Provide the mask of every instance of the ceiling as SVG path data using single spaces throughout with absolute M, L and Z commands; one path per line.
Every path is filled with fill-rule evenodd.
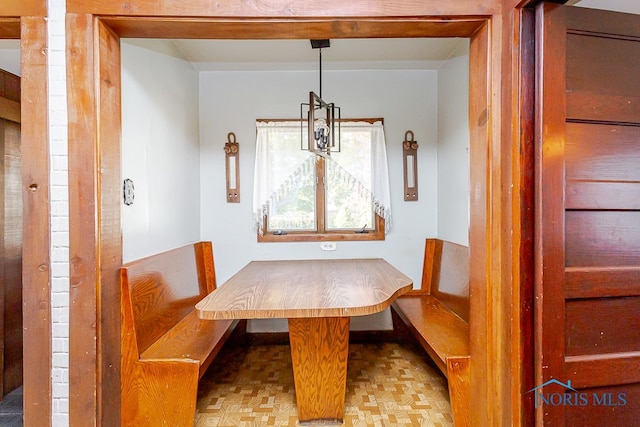
M 318 69 L 318 51 L 311 48 L 309 40 L 172 40 L 169 51 L 154 40 L 130 39 L 126 41 L 133 44 L 143 44 L 147 47 L 165 52 L 189 60 L 198 70 L 227 70 Z M 441 63 L 466 49 L 467 41 L 463 39 L 446 38 L 438 39 L 418 38 L 414 39 L 339 39 L 331 40 L 331 47 L 322 51 L 324 69 L 370 69 L 374 68 L 393 69 L 429 69 L 438 68 Z M 640 0 L 569 0 L 567 4 L 585 7 L 640 14 Z M 19 40 L 0 40 L 0 67 L 16 74 L 20 73 Z
M 468 44 L 467 39 L 451 38 L 414 38 L 410 39 L 330 39 L 330 47 L 322 49 L 323 69 L 416 68 L 437 68 L 442 62 L 456 55 L 461 49 L 465 51 Z M 199 70 L 259 69 L 263 70 L 274 69 L 318 69 L 319 50 L 312 48 L 309 40 L 174 40 L 175 45 L 185 59 L 193 63 Z

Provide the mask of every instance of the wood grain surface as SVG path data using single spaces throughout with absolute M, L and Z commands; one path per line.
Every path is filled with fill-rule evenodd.
M 640 160 L 638 138 L 640 134 L 640 84 L 636 76 L 640 61 L 640 17 L 584 8 L 573 8 L 546 3 L 538 5 L 538 87 L 536 158 L 535 311 L 535 384 L 540 385 L 551 379 L 570 381 L 574 389 L 589 396 L 612 396 L 608 405 L 590 403 L 577 408 L 566 405 L 537 405 L 536 425 L 570 426 L 637 425 L 639 409 L 637 398 L 640 387 L 640 337 L 637 326 L 640 321 L 640 301 L 638 280 L 640 269 L 640 170 L 637 165 Z M 621 395 L 627 396 L 620 403 L 615 399 Z
M 342 423 L 344 415 L 350 320 L 349 316 L 329 318 L 289 319 L 289 328 L 291 352 L 299 420 L 301 424 L 317 425 L 317 423 Z
M 384 17 L 395 16 L 407 16 L 411 17 L 429 15 L 446 19 L 453 15 L 470 16 L 487 16 L 499 11 L 499 2 L 483 0 L 444 2 L 437 0 L 406 0 L 402 2 L 388 2 L 358 1 L 346 2 L 339 0 L 330 0 L 319 2 L 286 2 L 282 1 L 252 2 L 197 0 L 170 1 L 140 0 L 133 2 L 129 0 L 68 0 L 67 5 L 68 12 L 85 12 L 102 15 L 143 16 L 208 16 L 231 17 L 317 17 L 380 16 Z
M 434 297 L 427 295 L 410 295 L 396 300 L 393 305 L 394 309 L 407 324 L 445 376 L 448 375 L 446 362 L 449 357 L 469 355 L 469 324 L 463 320 Z
M 198 379 L 202 376 L 240 321 L 206 321 L 197 317 L 194 308 L 195 303 L 216 287 L 212 242 L 199 242 L 127 263 L 121 269 L 121 383 L 121 413 L 120 426 L 192 426 L 195 413 Z
M 300 318 L 325 317 L 345 317 L 372 314 L 387 308 L 396 297 L 410 290 L 413 284 L 411 279 L 382 259 L 342 259 L 340 260 L 302 260 L 252 261 L 226 282 L 196 305 L 199 316 L 206 319 Z
M 350 316 L 364 315 L 378 312 L 389 306 L 394 299 L 412 288 L 412 280 L 382 259 L 350 259 L 346 260 L 310 260 L 252 261 L 229 280 L 195 306 L 200 318 L 212 319 L 288 318 L 292 359 L 299 419 L 302 424 L 313 425 L 331 423 L 341 423 L 344 415 Z
M 41 53 L 47 49 L 46 2 L 42 1 L 39 10 L 43 13 L 38 16 L 22 16 L 17 27 L 21 35 L 21 83 L 22 97 L 30 102 L 21 102 L 21 115 L 25 120 L 21 128 L 23 224 L 22 261 L 23 305 L 23 346 L 24 425 L 50 425 L 52 412 L 51 385 L 50 381 L 52 361 L 51 353 L 52 319 L 50 299 L 51 293 L 50 245 L 51 241 L 50 194 L 49 178 L 50 170 L 48 113 L 48 79 L 47 68 L 48 56 Z M 36 1 L 2 1 L 0 8 L 13 4 L 15 8 L 28 7 Z

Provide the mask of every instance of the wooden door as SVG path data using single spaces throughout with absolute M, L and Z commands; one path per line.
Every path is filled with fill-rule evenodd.
M 23 344 L 22 319 L 22 193 L 20 126 L 20 78 L 5 71 L 0 70 L 0 191 L 1 199 L 0 206 L 0 222 L 3 236 L 0 240 L 0 382 L 0 400 L 9 392 L 22 385 L 23 370 L 22 355 Z
M 535 394 L 537 425 L 562 426 L 637 426 L 640 421 L 640 16 L 541 3 L 537 11 L 536 180 L 535 284 L 536 288 L 535 317 L 536 388 L 530 392 Z

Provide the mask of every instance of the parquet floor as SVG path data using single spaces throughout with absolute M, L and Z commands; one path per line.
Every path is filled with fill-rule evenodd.
M 418 348 L 414 349 L 394 343 L 350 344 L 344 426 L 453 426 L 451 411 L 445 380 L 436 367 L 428 362 L 428 356 Z M 298 426 L 295 399 L 295 394 L 289 345 L 271 345 L 270 346 L 236 347 L 223 348 L 217 359 L 201 381 L 196 418 L 196 427 L 219 427 Z

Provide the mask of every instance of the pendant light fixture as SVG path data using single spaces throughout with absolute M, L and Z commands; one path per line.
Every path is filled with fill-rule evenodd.
M 322 49 L 330 47 L 330 43 L 329 39 L 323 39 L 319 40 L 310 40 L 313 49 L 318 49 L 319 53 L 319 95 L 312 91 L 309 94 L 309 103 L 301 103 L 300 109 L 301 115 L 301 149 L 311 151 L 320 154 L 327 154 L 340 151 L 340 108 L 333 103 L 328 103 L 322 99 Z M 305 138 L 305 129 L 307 133 L 307 138 Z

